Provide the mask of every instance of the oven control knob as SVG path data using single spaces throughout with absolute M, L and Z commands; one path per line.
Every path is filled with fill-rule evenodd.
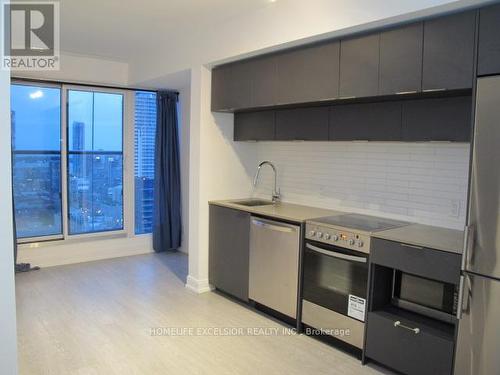
M 339 240 L 339 236 L 335 234 L 332 236 L 332 240 L 335 242 Z
M 316 235 L 316 231 L 312 230 L 309 232 L 310 237 L 314 237 Z
M 362 247 L 364 244 L 362 240 L 358 240 L 356 244 L 358 247 Z
M 324 235 L 324 239 L 327 240 L 328 240 L 332 237 L 331 236 L 329 233 L 325 233 Z
M 315 235 L 319 238 L 322 238 L 323 237 L 323 233 L 321 232 L 317 232 L 317 235 Z
M 353 239 L 349 239 L 348 242 L 349 245 L 352 246 L 354 245 L 355 241 Z

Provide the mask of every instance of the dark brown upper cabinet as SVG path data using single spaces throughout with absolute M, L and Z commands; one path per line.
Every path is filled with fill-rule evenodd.
M 467 89 L 472 87 L 473 77 L 473 70 L 475 35 L 476 12 L 466 12 L 429 20 L 424 22 L 423 72 L 422 83 L 423 91 L 459 89 Z
M 253 70 L 250 61 L 244 61 L 221 66 L 216 68 L 212 72 L 212 101 L 211 103 L 212 111 L 232 112 L 241 109 L 252 107 L 251 92 L 252 74 Z
M 308 140 L 312 141 L 317 140 L 328 140 L 328 134 L 329 116 L 328 107 L 310 107 L 306 108 L 302 108 L 279 110 L 276 111 L 276 140 Z
M 379 95 L 388 95 L 413 93 L 420 92 L 422 87 L 422 64 L 423 42 L 423 23 L 418 23 L 380 33 L 380 58 L 379 81 Z
M 367 97 L 378 95 L 379 61 L 379 44 L 380 38 L 379 33 L 341 41 L 340 52 L 340 83 L 339 94 L 340 98 Z
M 277 93 L 277 104 L 285 104 L 302 103 L 336 99 L 339 93 L 339 73 L 340 43 L 337 41 L 293 50 L 277 55 L 277 84 L 278 88 Z
M 483 75 L 496 74 L 500 73 L 500 38 L 498 34 L 500 22 L 500 5 L 495 5 L 480 9 L 479 19 L 479 34 L 478 57 L 478 75 Z
M 471 135 L 471 118 L 472 100 L 471 96 L 466 96 L 462 97 L 456 97 L 412 100 L 403 102 L 403 141 L 446 141 L 469 142 Z
M 249 61 L 250 69 L 250 73 L 249 73 L 251 85 L 251 103 L 249 108 L 256 108 L 275 105 L 277 100 L 277 90 L 276 59 L 276 55 L 266 55 Z
M 329 128 L 329 139 L 335 141 L 365 140 L 368 141 L 396 141 L 401 140 L 401 102 L 382 102 L 380 103 L 362 103 L 356 104 L 338 105 L 330 107 Z
M 275 110 L 269 110 L 267 111 L 245 112 L 236 113 L 234 119 L 234 141 L 258 141 L 275 140 Z
M 229 65 L 221 65 L 223 66 L 215 67 L 212 71 L 211 96 L 211 111 L 219 111 L 228 110 L 227 100 L 228 92 L 229 69 Z

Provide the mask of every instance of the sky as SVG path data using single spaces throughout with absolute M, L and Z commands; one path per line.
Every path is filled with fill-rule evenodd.
M 15 139 L 15 150 L 45 150 L 56 151 L 60 150 L 61 113 L 60 109 L 61 97 L 61 90 L 57 88 L 22 85 L 11 85 L 11 110 L 15 112 L 15 122 L 16 126 Z M 85 151 L 122 151 L 123 105 L 123 96 L 119 94 L 69 90 L 68 94 L 69 110 L 68 116 L 69 130 L 68 145 L 71 151 L 73 129 L 71 125 L 75 122 L 85 122 Z

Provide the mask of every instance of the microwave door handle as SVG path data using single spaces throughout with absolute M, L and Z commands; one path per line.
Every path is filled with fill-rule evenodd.
M 313 251 L 327 256 L 345 260 L 352 261 L 360 263 L 364 263 L 368 262 L 366 257 L 361 257 L 344 254 L 326 250 L 308 243 L 307 242 L 306 247 L 309 249 Z

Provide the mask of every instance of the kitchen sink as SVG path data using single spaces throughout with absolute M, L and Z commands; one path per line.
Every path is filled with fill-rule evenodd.
M 249 199 L 247 200 L 236 201 L 232 202 L 232 203 L 244 206 L 250 206 L 248 207 L 258 206 L 262 206 L 271 205 L 275 204 L 271 201 L 258 199 Z

